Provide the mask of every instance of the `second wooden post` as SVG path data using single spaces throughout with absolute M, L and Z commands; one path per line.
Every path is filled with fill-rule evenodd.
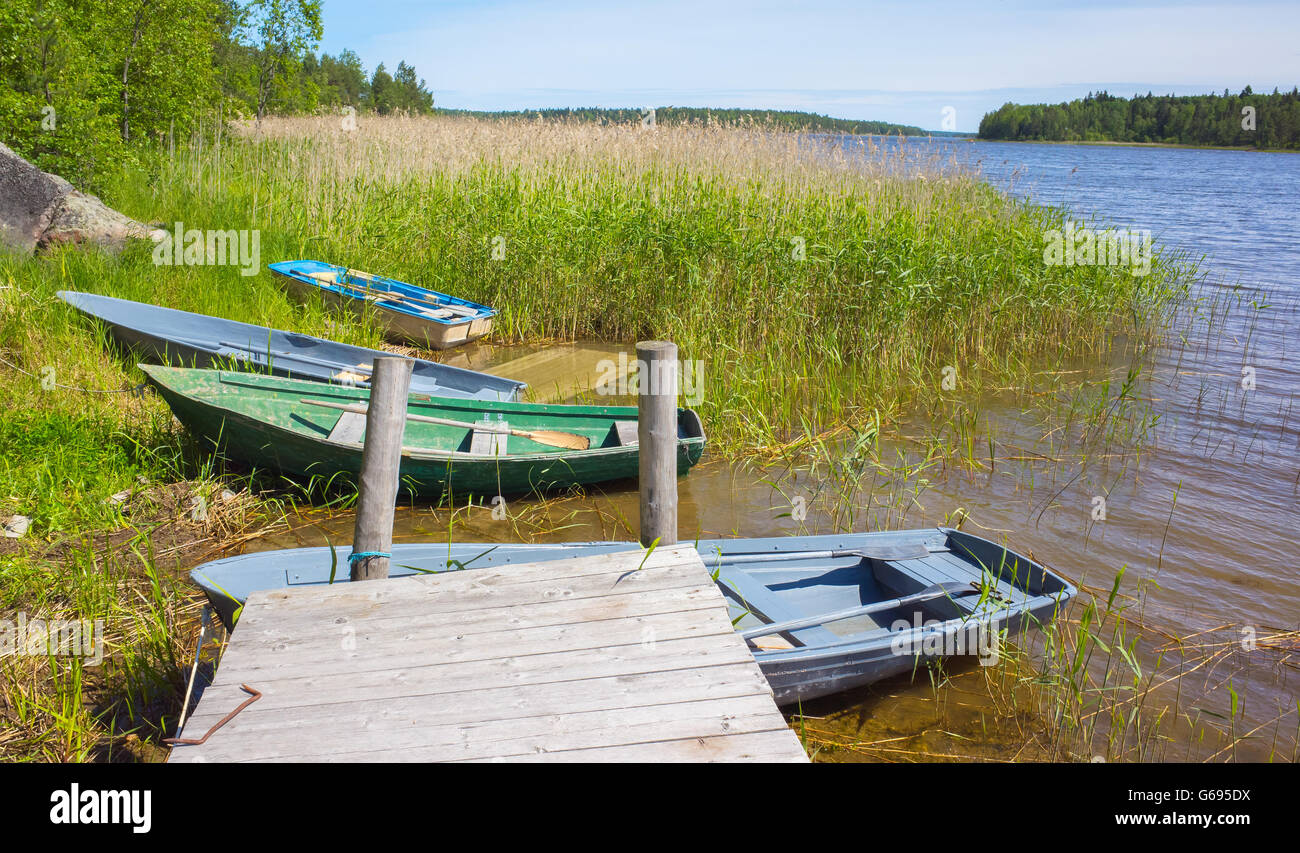
M 401 452 L 406 421 L 409 386 L 414 363 L 410 359 L 395 357 L 379 357 L 374 359 L 363 449 L 350 575 L 352 581 L 387 578 L 389 570 L 393 522 L 399 481 Z
M 663 341 L 643 341 L 636 344 L 638 364 L 638 414 L 640 542 L 647 547 L 657 539 L 660 546 L 676 544 L 678 524 L 677 511 L 677 400 L 678 350 L 674 343 Z

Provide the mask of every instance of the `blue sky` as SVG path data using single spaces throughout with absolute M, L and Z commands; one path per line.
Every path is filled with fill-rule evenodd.
M 413 0 L 323 0 L 325 35 L 320 47 L 331 54 L 351 47 L 370 71 L 382 61 L 391 71 L 402 58 L 416 67 L 441 106 L 492 110 L 564 106 L 718 106 L 808 110 L 845 118 L 878 119 L 940 130 L 945 107 L 954 108 L 957 130 L 975 130 L 983 113 L 1007 102 L 1057 102 L 1103 88 L 1120 95 L 1146 92 L 1188 94 L 1251 86 L 1263 91 L 1300 85 L 1300 2 L 1198 2 L 1163 0 L 1064 3 L 1047 0 L 1003 0 L 999 2 L 732 2 L 704 0 L 653 2 L 433 2 Z

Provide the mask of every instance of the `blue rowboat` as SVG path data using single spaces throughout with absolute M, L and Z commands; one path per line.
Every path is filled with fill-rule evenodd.
M 949 528 L 889 532 L 776 538 L 702 540 L 695 544 L 703 561 L 716 576 L 733 621 L 764 672 L 779 704 L 787 705 L 855 688 L 913 670 L 920 660 L 973 653 L 986 663 L 996 662 L 998 641 L 1049 624 L 1077 592 L 1072 584 L 1043 566 L 985 539 Z M 329 548 L 315 547 L 247 554 L 213 561 L 190 572 L 228 627 L 235 624 L 239 607 L 253 591 L 329 583 L 333 558 Z M 391 577 L 457 569 L 460 562 L 468 570 L 635 550 L 641 546 L 626 541 L 565 544 L 399 544 L 392 546 Z M 338 552 L 336 572 L 347 583 L 347 553 Z
M 443 349 L 463 344 L 481 337 L 490 331 L 495 310 L 489 307 L 403 282 L 315 260 L 299 260 L 273 263 L 268 266 L 295 297 L 305 301 L 318 294 L 327 305 L 360 314 L 371 313 L 381 321 L 390 339 L 424 348 Z
M 367 388 L 374 358 L 391 353 L 230 320 L 89 293 L 59 290 L 57 296 L 72 307 L 103 322 L 116 340 L 148 361 L 177 366 L 226 367 Z M 411 394 L 499 401 L 515 401 L 526 386 L 520 382 L 416 358 L 410 386 Z

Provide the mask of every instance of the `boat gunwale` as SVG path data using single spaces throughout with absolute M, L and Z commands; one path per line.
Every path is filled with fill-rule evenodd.
M 222 358 L 220 351 L 223 342 L 184 337 L 165 337 L 151 329 L 107 317 L 69 300 L 68 296 L 82 296 L 141 306 L 166 312 L 175 312 L 200 319 L 238 327 L 244 332 L 273 333 L 296 336 L 369 355 L 373 358 L 388 356 L 410 360 L 418 365 L 428 365 L 440 372 L 481 382 L 485 379 L 511 386 L 516 399 L 529 387 L 524 382 L 484 372 L 358 345 L 345 343 L 300 332 L 279 329 L 221 317 L 85 291 L 59 290 L 55 294 L 65 305 L 102 324 L 111 335 L 116 328 L 161 344 L 164 350 L 172 345 L 203 351 L 213 358 Z M 296 379 L 339 388 L 354 387 L 344 383 L 318 379 L 302 373 L 301 377 L 280 377 L 273 374 L 255 373 L 251 375 Z M 270 354 L 291 358 L 303 354 L 291 352 Z M 485 385 L 486 390 L 496 390 L 498 394 L 509 392 L 505 389 L 493 389 Z M 467 397 L 463 399 L 480 399 L 484 402 L 498 402 L 485 398 Z M 261 352 L 250 345 L 246 351 L 256 354 Z M 339 370 L 347 369 L 347 365 L 340 364 Z M 501 402 L 519 402 L 515 399 Z M 224 372 L 241 373 L 233 370 Z
M 364 444 L 332 441 L 326 436 L 313 435 L 303 430 L 287 427 L 221 404 L 207 396 L 182 391 L 156 377 L 153 372 L 184 372 L 203 370 L 207 373 L 228 374 L 238 379 L 254 376 L 261 380 L 313 385 L 310 396 L 333 396 L 350 387 L 230 371 L 211 371 L 198 368 L 178 368 L 162 365 L 137 365 L 155 385 L 219 414 L 222 419 L 230 419 L 245 428 L 262 429 L 360 454 Z M 615 445 L 608 447 L 590 447 L 585 450 L 565 450 L 496 454 L 473 454 L 460 451 L 422 450 L 403 446 L 401 458 L 415 461 L 435 461 L 456 460 L 482 462 L 557 462 L 578 459 L 584 460 L 623 456 L 640 451 L 638 445 Z M 541 404 L 439 397 L 432 398 L 452 404 L 452 408 L 482 410 L 486 405 L 494 411 L 503 406 L 527 410 L 550 407 L 551 404 Z M 706 438 L 702 435 L 677 437 L 677 450 L 705 446 Z M 408 411 L 426 402 L 408 400 Z M 689 409 L 678 409 L 678 420 L 680 425 Z M 586 408 L 623 408 L 635 413 L 636 407 L 581 407 Z M 604 417 L 600 412 L 584 413 L 589 417 Z M 256 383 L 245 382 L 232 382 L 258 388 Z
M 372 305 L 378 309 L 453 328 L 481 320 L 489 320 L 499 314 L 498 310 L 484 304 L 388 277 L 375 275 L 376 279 L 383 282 L 413 288 L 456 305 L 475 308 L 476 314 L 466 317 L 442 318 L 428 316 L 417 310 L 399 305 L 388 306 L 375 304 L 361 296 L 349 292 L 344 288 L 356 289 L 355 286 L 321 281 L 308 276 L 296 274 L 290 265 L 302 263 L 308 259 L 296 261 L 282 261 L 267 265 L 268 269 L 276 276 L 316 288 L 321 291 L 351 300 L 362 305 Z M 347 272 L 349 268 L 320 261 L 309 261 L 335 271 Z

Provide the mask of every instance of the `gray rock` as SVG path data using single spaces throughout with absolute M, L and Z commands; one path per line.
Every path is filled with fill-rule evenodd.
M 109 208 L 94 196 L 78 192 L 63 178 L 42 171 L 0 143 L 0 244 L 29 253 L 67 243 L 86 243 L 100 246 L 112 252 L 120 251 L 130 238 L 149 239 L 153 233 L 152 229 Z
M 30 518 L 22 515 L 14 515 L 7 520 L 3 526 L 3 536 L 6 538 L 20 538 L 26 534 L 30 525 Z

